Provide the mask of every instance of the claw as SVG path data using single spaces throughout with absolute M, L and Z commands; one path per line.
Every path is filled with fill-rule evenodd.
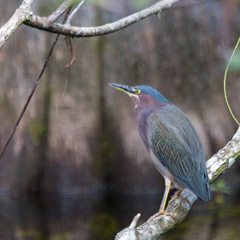
M 172 198 L 168 203 L 168 205 L 172 204 L 172 201 L 173 203 L 176 199 L 180 199 L 183 200 L 188 203 L 189 206 L 191 207 L 192 206 L 190 202 L 189 203 L 188 199 L 181 196 L 182 190 L 180 190 L 176 193 L 178 194 L 174 197 L 173 196 L 173 200 Z

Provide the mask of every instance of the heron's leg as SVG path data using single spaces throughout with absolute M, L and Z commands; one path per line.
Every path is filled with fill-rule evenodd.
M 173 218 L 175 217 L 170 214 L 166 213 L 165 212 L 165 208 L 169 192 L 171 188 L 171 181 L 169 179 L 165 178 L 165 189 L 164 194 L 160 207 L 159 211 L 151 217 L 150 217 L 148 221 L 152 220 L 157 217 L 161 215 L 165 215 L 164 214 L 174 217 Z
M 168 196 L 169 192 L 171 188 L 171 181 L 167 178 L 165 178 L 165 189 L 163 198 L 161 203 L 160 208 L 158 213 L 160 214 L 158 215 L 163 214 L 164 214 L 164 212 Z

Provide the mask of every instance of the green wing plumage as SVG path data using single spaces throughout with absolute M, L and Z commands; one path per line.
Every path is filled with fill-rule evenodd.
M 159 160 L 176 178 L 180 182 L 192 191 L 201 199 L 207 201 L 209 198 L 209 186 L 204 153 L 198 136 L 195 129 L 182 111 L 175 106 L 169 104 L 160 109 L 155 109 L 151 114 L 149 118 L 151 122 L 147 122 L 151 128 L 152 132 L 150 132 L 150 146 Z

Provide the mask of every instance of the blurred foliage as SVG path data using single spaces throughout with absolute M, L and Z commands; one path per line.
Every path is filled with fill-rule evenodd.
M 240 49 L 238 48 L 235 53 L 235 55 L 234 55 L 231 63 L 229 67 L 229 70 L 232 72 L 236 73 L 240 71 Z M 230 59 L 227 59 L 227 63 L 229 60 Z
M 211 185 L 211 191 L 213 191 L 223 193 L 229 194 L 231 193 L 231 189 L 229 185 L 227 184 L 226 180 L 222 179 L 218 179 L 220 180 L 215 180 Z
M 40 2 L 37 9 L 37 14 L 39 14 L 41 16 L 46 16 L 50 14 L 56 9 L 57 9 L 62 2 L 64 1 L 60 0 L 48 1 L 43 0 L 45 1 L 40 1 Z
M 215 180 L 211 185 L 211 191 L 212 191 L 216 192 L 215 199 L 214 199 L 217 204 L 224 204 L 226 200 L 225 195 L 226 194 L 230 195 L 232 191 L 230 186 L 227 184 L 226 180 L 222 179 L 218 179 L 220 180 Z
M 136 10 L 140 10 L 146 8 L 151 1 L 152 0 L 132 0 L 128 2 L 128 5 L 132 8 Z M 107 4 L 108 1 L 106 0 L 90 0 L 87 2 L 98 6 L 103 4 Z
M 91 229 L 95 239 L 112 240 L 114 237 L 118 229 L 117 224 L 117 222 L 114 216 L 108 213 L 104 212 L 103 212 L 95 215 L 92 220 L 90 229 Z
M 131 2 L 130 0 L 130 5 L 137 10 L 139 10 L 143 9 L 148 6 L 148 4 L 152 1 L 148 0 L 132 0 Z
M 43 137 L 46 133 L 46 126 L 42 123 L 39 122 L 35 120 L 34 122 L 33 120 L 29 127 L 29 131 L 30 131 L 32 137 L 33 143 L 35 146 L 39 146 Z
M 100 5 L 100 3 L 103 3 L 107 1 L 105 0 L 88 0 L 89 3 L 96 5 Z

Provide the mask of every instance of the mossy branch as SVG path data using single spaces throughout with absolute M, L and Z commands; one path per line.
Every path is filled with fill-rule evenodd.
M 116 235 L 115 240 L 153 240 L 158 238 L 164 233 L 175 226 L 183 221 L 187 215 L 190 210 L 192 205 L 197 199 L 196 195 L 189 190 L 185 189 L 181 194 L 181 196 L 187 199 L 191 205 L 191 206 L 185 201 L 178 198 L 168 205 L 166 212 L 171 214 L 175 216 L 175 218 L 167 215 L 161 215 L 153 220 L 148 221 L 136 228 L 140 215 L 135 216 L 130 226 L 120 232 Z M 240 159 L 240 126 L 230 142 L 226 143 L 228 144 L 220 150 L 207 161 L 207 168 L 210 182 L 213 182 L 218 176 L 229 168 L 235 163 L 237 159 Z

